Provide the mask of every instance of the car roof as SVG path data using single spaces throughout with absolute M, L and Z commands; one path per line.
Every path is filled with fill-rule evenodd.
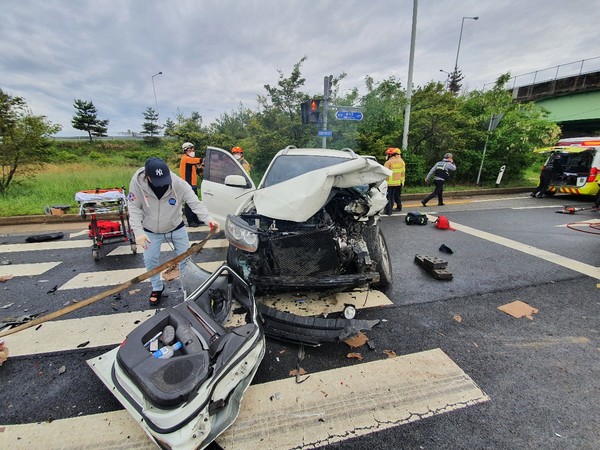
M 340 150 L 334 149 L 312 148 L 298 148 L 289 146 L 279 152 L 277 156 L 282 155 L 314 156 L 326 156 L 343 158 L 352 159 L 360 156 L 350 149 L 344 149 Z

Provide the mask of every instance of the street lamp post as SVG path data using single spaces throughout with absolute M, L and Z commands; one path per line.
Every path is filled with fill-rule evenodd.
M 445 73 L 447 76 L 446 83 L 449 83 L 449 81 L 452 76 L 452 74 L 451 73 L 446 71 L 442 69 L 439 69 L 439 71 Z
M 158 113 L 157 99 L 156 94 L 155 88 L 154 79 L 154 78 L 159 75 L 162 75 L 162 71 L 160 71 L 152 76 L 152 82 L 154 95 L 155 101 L 155 106 Z
M 458 62 L 461 43 L 464 24 L 465 19 L 479 20 L 479 16 L 470 17 L 464 16 L 463 18 L 462 16 L 461 27 L 459 37 L 456 57 L 454 69 L 453 74 L 453 80 L 457 85 L 458 81 L 457 79 L 458 77 Z

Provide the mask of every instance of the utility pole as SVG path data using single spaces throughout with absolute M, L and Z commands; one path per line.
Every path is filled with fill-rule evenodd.
M 322 130 L 327 130 L 327 118 L 328 114 L 329 104 L 331 97 L 332 90 L 331 85 L 333 79 L 333 75 L 329 75 L 324 77 L 323 113 Z M 322 147 L 323 149 L 327 148 L 327 137 L 323 135 L 322 140 Z
M 411 42 L 409 59 L 409 63 L 407 87 L 407 103 L 405 109 L 404 125 L 402 145 L 402 149 L 404 152 L 407 148 L 411 105 L 412 85 L 414 58 L 416 35 L 418 0 L 413 0 L 413 12 L 412 21 Z

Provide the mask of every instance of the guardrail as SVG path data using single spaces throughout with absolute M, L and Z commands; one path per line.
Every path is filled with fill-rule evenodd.
M 507 83 L 508 87 L 512 81 L 511 90 L 519 87 L 534 85 L 551 81 L 598 72 L 600 72 L 600 56 L 599 56 L 562 64 L 514 76 Z M 485 90 L 486 86 L 495 85 L 495 81 L 483 84 L 483 90 Z

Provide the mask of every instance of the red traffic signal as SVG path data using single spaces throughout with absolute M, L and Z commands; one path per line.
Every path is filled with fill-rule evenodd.
M 302 121 L 303 124 L 318 124 L 320 119 L 320 113 L 319 108 L 321 100 L 319 99 L 312 99 L 301 103 L 301 107 Z

